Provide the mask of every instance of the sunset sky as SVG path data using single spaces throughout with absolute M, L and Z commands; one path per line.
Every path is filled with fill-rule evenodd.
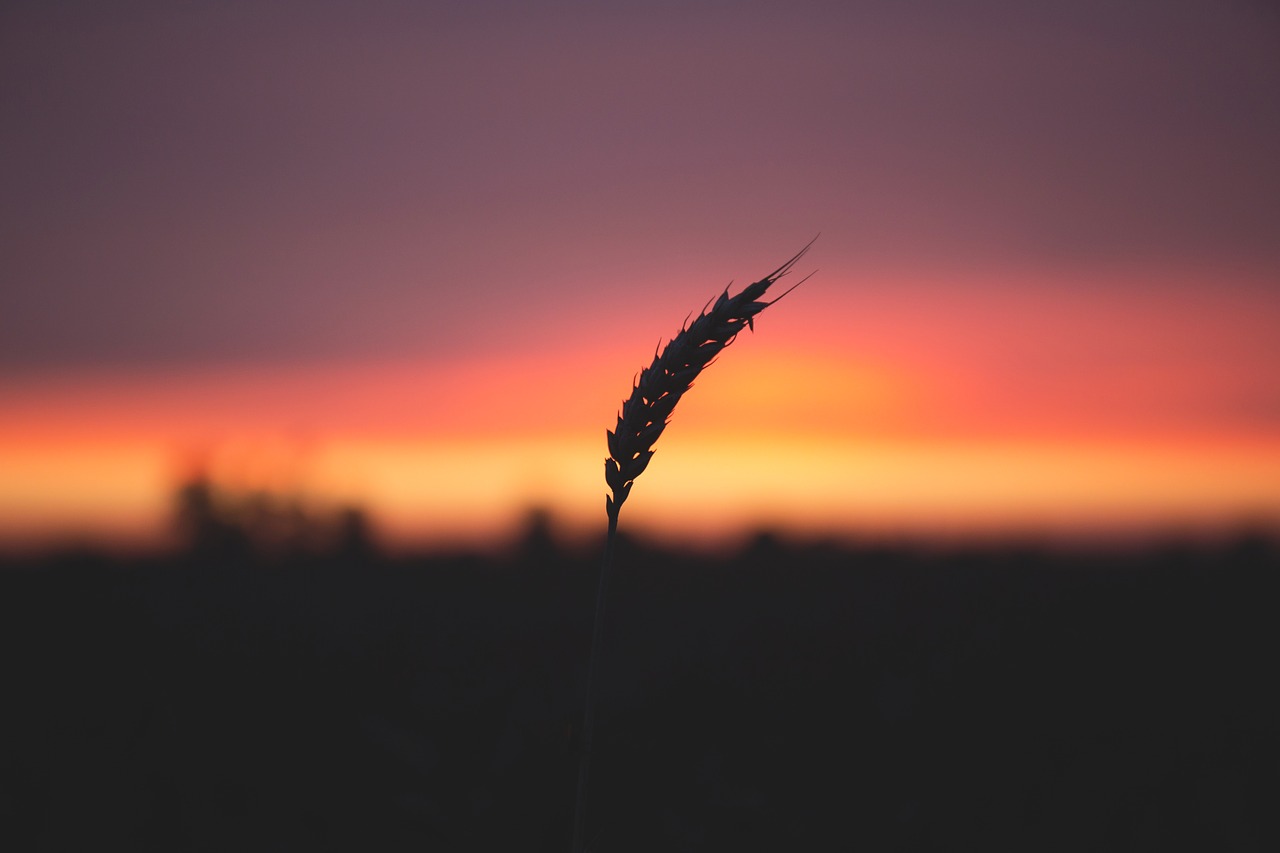
M 317 509 L 362 504 L 389 545 L 493 541 L 533 506 L 547 506 L 569 530 L 604 529 L 603 440 L 638 368 L 711 296 L 763 276 L 821 232 L 797 274 L 819 271 L 729 348 L 684 400 L 622 513 L 622 528 L 688 542 L 724 541 L 761 525 L 805 535 L 982 535 L 1211 530 L 1280 520 L 1280 14 L 1265 0 L 1006 2 L 311 2 L 19 2 L 0 7 L 0 547 L 78 541 L 148 544 L 170 528 L 174 488 L 199 470 L 227 489 L 299 496 Z

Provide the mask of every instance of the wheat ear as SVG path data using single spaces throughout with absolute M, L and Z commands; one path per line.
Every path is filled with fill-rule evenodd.
M 605 499 L 609 518 L 615 520 L 635 481 L 648 465 L 654 453 L 654 445 L 665 429 L 676 405 L 702 370 L 711 364 L 722 350 L 730 344 L 744 327 L 754 330 L 754 316 L 789 293 L 790 289 L 772 301 L 760 301 L 760 297 L 808 251 L 812 242 L 773 272 L 730 298 L 727 287 L 692 323 L 686 322 L 679 333 L 654 358 L 652 364 L 641 371 L 630 396 L 623 404 L 614 430 L 606 432 L 609 457 L 605 461 L 605 480 L 613 493 Z
M 730 297 L 727 289 L 705 306 L 693 323 L 687 322 L 660 352 L 656 351 L 652 365 L 642 369 L 628 398 L 623 402 L 615 429 L 607 432 L 608 457 L 605 461 L 605 480 L 613 494 L 606 496 L 608 531 L 597 591 L 591 651 L 588 668 L 572 851 L 582 853 L 585 848 L 585 816 L 594 719 L 593 688 L 600 659 L 607 585 L 615 540 L 619 512 L 635 481 L 652 460 L 655 443 L 665 429 L 677 403 L 692 386 L 695 379 L 745 327 L 754 331 L 754 317 L 806 280 L 808 276 L 769 302 L 760 299 L 777 280 L 785 276 L 812 246 L 812 241 L 770 274 Z

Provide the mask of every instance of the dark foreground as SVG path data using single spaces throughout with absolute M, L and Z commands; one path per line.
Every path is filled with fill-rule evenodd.
M 906 551 L 790 548 L 764 541 L 736 558 L 713 562 L 625 547 L 611 588 L 607 653 L 600 695 L 590 823 L 598 851 L 1055 850 L 1280 850 L 1276 813 L 1280 774 L 1276 688 L 1280 551 L 1261 539 L 1212 548 L 1165 548 L 1130 556 L 1058 556 L 1030 551 L 923 556 Z M 533 540 L 519 558 L 388 561 L 364 554 L 255 561 L 207 556 L 126 565 L 86 556 L 4 567 L 0 572 L 0 847 L 7 850 L 308 851 L 334 850 L 567 851 L 595 566 Z

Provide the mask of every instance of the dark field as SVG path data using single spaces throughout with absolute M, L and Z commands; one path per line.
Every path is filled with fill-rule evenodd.
M 1030 549 L 938 553 L 789 546 L 764 538 L 736 556 L 710 560 L 623 544 L 611 587 L 593 769 L 590 832 L 598 851 L 1051 850 L 1276 850 L 1280 765 L 1275 688 L 1280 550 L 1263 538 L 1117 554 L 1058 554 Z M 7 564 L 1 572 L 0 848 L 8 850 L 307 851 L 327 850 L 566 851 L 570 825 L 596 563 L 535 534 L 508 560 L 450 557 L 390 560 L 354 546 L 329 555 L 259 557 L 230 548 L 129 564 L 86 555 Z

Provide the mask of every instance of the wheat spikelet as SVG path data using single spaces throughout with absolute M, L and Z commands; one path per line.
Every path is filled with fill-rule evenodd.
M 605 480 L 613 494 L 606 497 L 606 511 L 614 523 L 621 506 L 628 496 L 636 478 L 645 470 L 654 453 L 653 446 L 666 427 L 676 405 L 702 370 L 711 364 L 722 350 L 730 344 L 744 327 L 754 330 L 754 316 L 789 293 L 790 289 L 772 301 L 759 301 L 768 288 L 787 273 L 812 245 L 812 240 L 802 250 L 773 272 L 730 297 L 727 288 L 690 324 L 687 320 L 681 330 L 640 374 L 628 399 L 624 401 L 614 430 L 607 432 L 609 456 L 605 461 Z

